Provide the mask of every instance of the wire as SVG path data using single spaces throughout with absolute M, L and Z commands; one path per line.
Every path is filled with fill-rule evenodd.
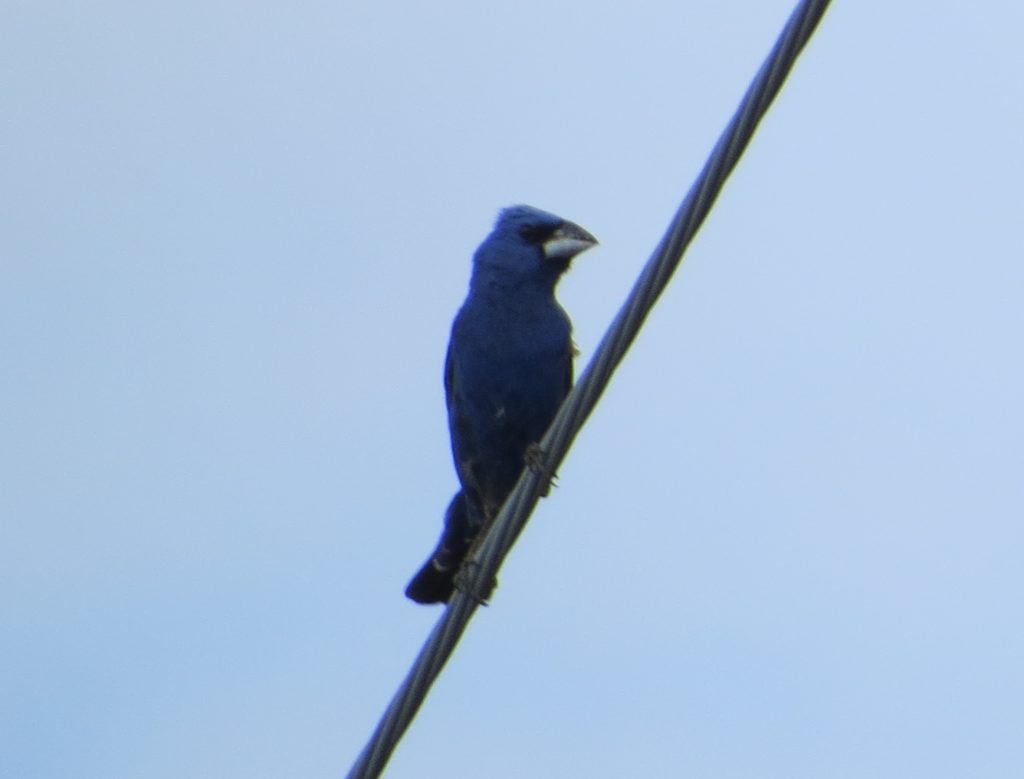
M 488 592 L 500 565 L 522 529 L 581 428 L 599 400 L 610 379 L 681 260 L 685 250 L 710 211 L 725 182 L 795 62 L 828 7 L 829 0 L 804 0 L 794 11 L 773 48 L 748 89 L 742 101 L 676 213 L 668 229 L 599 346 L 594 357 L 562 405 L 541 443 L 538 463 L 525 469 L 497 517 L 479 538 L 460 571 L 458 588 L 349 774 L 347 779 L 366 779 L 379 776 L 453 650 L 481 600 L 478 594 Z

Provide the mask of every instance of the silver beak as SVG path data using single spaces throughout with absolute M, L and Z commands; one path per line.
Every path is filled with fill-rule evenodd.
M 569 260 L 586 250 L 598 244 L 597 239 L 586 230 L 572 222 L 564 222 L 560 227 L 556 229 L 543 245 L 545 259 L 554 260 Z

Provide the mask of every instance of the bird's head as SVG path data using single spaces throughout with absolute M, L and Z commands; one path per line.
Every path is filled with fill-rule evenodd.
M 597 244 L 596 238 L 583 228 L 558 216 L 527 205 L 517 205 L 502 210 L 491 233 L 477 251 L 474 259 L 477 272 L 485 274 L 490 280 L 517 281 L 535 280 L 554 286 L 559 276 L 567 270 L 572 259 L 577 255 Z

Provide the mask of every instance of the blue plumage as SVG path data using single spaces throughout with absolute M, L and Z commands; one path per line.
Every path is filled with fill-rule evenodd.
M 454 320 L 445 367 L 445 386 L 454 461 L 461 487 L 448 506 L 444 530 L 436 551 L 408 585 L 407 596 L 420 603 L 446 602 L 453 592 L 455 576 L 467 550 L 482 526 L 495 516 L 520 475 L 528 447 L 540 440 L 573 382 L 571 323 L 554 296 L 555 286 L 574 256 L 596 244 L 596 239 L 580 227 L 545 211 L 522 205 L 502 210 L 491 234 L 476 251 L 468 296 Z

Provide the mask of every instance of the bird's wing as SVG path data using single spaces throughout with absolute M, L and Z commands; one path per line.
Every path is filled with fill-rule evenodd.
M 572 387 L 574 382 L 574 358 L 578 353 L 578 349 L 570 337 L 567 351 L 564 359 L 565 367 L 565 389 L 563 397 L 568 394 Z
M 446 402 L 450 420 L 452 418 L 454 402 L 454 385 L 455 381 L 454 377 L 453 348 L 453 342 L 450 340 L 446 355 L 444 373 L 444 383 Z
M 456 357 L 456 340 L 454 335 L 449 345 L 445 363 L 444 381 L 452 450 L 455 466 L 463 486 L 473 489 L 477 486 L 473 483 L 472 466 L 478 455 L 474 431 L 467 414 L 467 410 L 460 391 L 458 364 Z

